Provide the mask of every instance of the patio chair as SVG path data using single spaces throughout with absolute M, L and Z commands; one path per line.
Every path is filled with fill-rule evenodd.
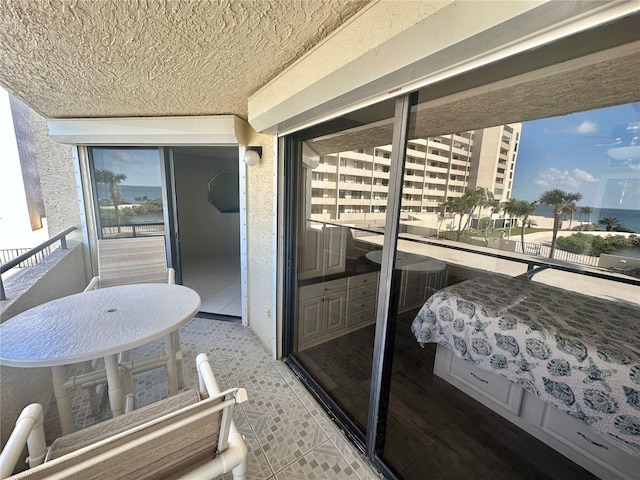
M 98 275 L 93 277 L 84 291 L 120 285 L 140 283 L 175 283 L 175 272 L 173 268 L 168 268 L 166 259 L 165 240 L 163 236 L 150 236 L 152 237 L 98 240 Z M 178 385 L 182 387 L 184 382 L 181 345 L 178 330 L 174 334 L 174 349 L 176 353 L 176 362 Z M 93 413 L 97 415 L 97 402 L 95 394 L 90 391 L 89 393 L 92 400 L 91 406 Z M 127 361 L 127 351 L 121 355 L 121 362 Z M 89 365 L 85 365 L 85 370 L 89 369 Z M 133 385 L 129 378 L 128 384 Z
M 247 465 L 247 448 L 244 440 L 232 421 L 234 405 L 246 401 L 246 391 L 239 387 L 220 392 L 206 354 L 199 354 L 196 360 L 201 392 L 191 390 L 88 428 L 56 439 L 49 448 L 45 448 L 42 408 L 39 404 L 31 404 L 24 409 L 0 457 L 0 479 L 22 479 L 71 478 L 94 479 L 110 478 L 127 479 L 212 479 L 231 471 L 235 480 L 245 480 Z M 27 444 L 29 469 L 9 477 Z

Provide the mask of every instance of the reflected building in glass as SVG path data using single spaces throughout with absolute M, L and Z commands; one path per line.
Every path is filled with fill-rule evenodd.
M 408 142 L 403 184 L 402 211 L 404 220 L 421 222 L 426 227 L 437 228 L 442 204 L 451 198 L 461 196 L 469 188 L 483 187 L 494 194 L 495 199 L 506 202 L 511 196 L 522 123 L 504 125 L 423 139 L 412 139 Z M 390 165 L 390 145 L 383 145 L 372 148 L 352 150 L 321 156 L 311 175 L 311 219 L 321 221 L 342 221 L 372 225 L 383 221 L 386 211 Z

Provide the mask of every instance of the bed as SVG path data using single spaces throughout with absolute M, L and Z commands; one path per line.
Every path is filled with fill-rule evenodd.
M 546 402 L 600 431 L 627 452 L 640 458 L 640 309 L 634 305 L 614 302 L 548 286 L 532 280 L 528 276 L 515 277 L 493 274 L 465 281 L 439 291 L 428 299 L 413 321 L 411 329 L 419 343 L 435 342 L 448 348 L 457 356 L 484 370 L 499 374 Z

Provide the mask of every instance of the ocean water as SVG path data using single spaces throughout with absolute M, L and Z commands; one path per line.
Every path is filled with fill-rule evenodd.
M 125 185 L 119 185 L 120 194 L 125 203 L 134 204 L 139 204 L 143 202 L 136 200 L 136 197 L 142 197 L 146 196 L 151 200 L 163 197 L 162 196 L 162 190 L 160 186 L 147 186 Z M 99 198 L 110 198 L 110 192 L 107 191 L 107 186 L 98 182 L 97 186 Z
M 620 209 L 594 208 L 591 217 L 591 222 L 596 223 L 601 219 L 609 217 L 615 218 L 625 227 L 633 232 L 640 233 L 640 210 Z M 534 215 L 535 215 L 553 218 L 553 207 L 546 205 L 537 207 Z M 579 209 L 574 215 L 574 221 L 576 221 L 580 218 Z M 582 221 L 585 222 L 588 220 L 588 215 L 582 215 Z

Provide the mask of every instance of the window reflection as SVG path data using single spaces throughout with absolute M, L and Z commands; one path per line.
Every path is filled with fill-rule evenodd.
M 155 235 L 164 235 L 164 226 L 160 158 L 158 149 L 126 148 L 102 148 L 94 147 L 90 149 L 92 161 L 92 173 L 95 190 L 100 238 L 116 238 Z
M 449 477 L 495 478 L 493 472 L 511 468 L 514 463 L 527 464 L 531 473 L 511 472 L 510 478 L 594 478 L 592 474 L 624 478 L 637 472 L 640 418 L 629 393 L 639 391 L 633 378 L 640 367 L 640 337 L 635 323 L 640 316 L 637 267 L 639 267 L 640 198 L 638 190 L 636 105 L 627 105 L 577 114 L 468 131 L 464 145 L 455 134 L 409 139 L 402 194 L 402 216 L 396 256 L 397 302 L 389 406 L 382 457 L 405 478 L 421 478 L 427 464 Z M 419 144 L 426 153 L 425 189 L 418 189 L 415 158 L 421 155 Z M 444 263 L 447 288 L 431 288 L 442 275 L 428 263 Z M 419 105 L 415 110 L 416 138 L 428 120 Z M 535 463 L 536 451 L 547 460 L 543 466 Z M 603 467 L 593 465 L 591 454 L 602 460 Z M 614 162 L 611 155 L 625 159 Z

